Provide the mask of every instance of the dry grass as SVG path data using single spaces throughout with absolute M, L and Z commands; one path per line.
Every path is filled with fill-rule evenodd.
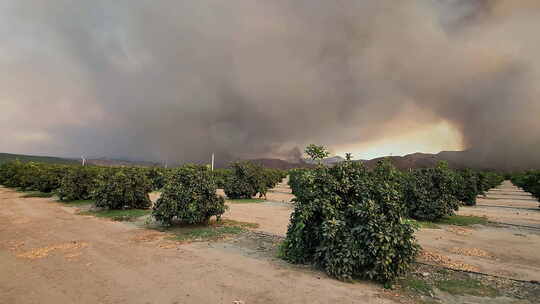
M 460 261 L 455 261 L 446 256 L 439 254 L 440 253 L 424 250 L 420 254 L 420 259 L 426 262 L 431 263 L 452 269 L 457 270 L 469 271 L 473 271 L 478 272 L 480 269 L 475 266 L 464 263 Z
M 34 260 L 35 259 L 41 259 L 47 257 L 51 254 L 56 251 L 74 251 L 82 249 L 88 247 L 88 243 L 82 242 L 75 241 L 66 243 L 49 246 L 45 247 L 37 248 L 31 250 L 17 255 L 17 257 L 22 258 Z
M 456 226 L 450 226 L 449 228 L 448 226 L 448 231 L 449 231 L 458 235 L 463 236 L 468 236 L 472 234 L 473 232 L 473 230 Z
M 486 251 L 483 250 L 478 248 L 460 248 L 454 247 L 449 251 L 455 254 L 466 256 L 475 257 L 494 258 L 494 256 Z

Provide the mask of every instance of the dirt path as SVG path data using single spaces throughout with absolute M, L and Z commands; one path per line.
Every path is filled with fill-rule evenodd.
M 282 236 L 286 234 L 288 225 L 290 221 L 290 215 L 293 210 L 293 206 L 289 204 L 265 202 L 264 203 L 250 204 L 228 204 L 229 210 L 224 214 L 224 218 L 233 219 L 238 221 L 255 223 L 259 224 L 259 228 L 255 229 L 256 230 Z
M 20 198 L 20 194 L 0 187 L 0 303 L 232 303 L 237 300 L 243 303 L 392 303 L 379 295 L 383 291 L 378 287 L 367 283 L 347 284 L 328 278 L 320 273 L 296 268 L 282 262 L 252 257 L 204 243 L 181 245 L 165 240 L 161 233 L 137 228 L 131 225 L 76 215 L 72 207 L 65 207 L 48 199 L 37 198 L 29 199 Z M 231 210 L 234 215 L 252 211 L 247 207 L 239 205 Z
M 443 229 L 423 229 L 416 234 L 423 248 L 440 253 L 452 259 L 470 265 L 473 270 L 516 279 L 540 281 L 540 223 L 540 209 L 537 201 L 533 197 L 514 186 L 509 181 L 505 181 L 502 185 L 488 192 L 485 198 L 478 198 L 478 206 L 472 207 L 461 207 L 458 214 L 465 215 L 486 216 L 490 221 L 511 224 L 511 225 L 483 226 L 478 225 L 470 228 L 459 228 L 443 227 Z M 512 225 L 520 225 L 528 227 L 512 226 Z
M 521 225 L 533 227 L 540 229 L 540 213 L 539 202 L 529 194 L 519 189 L 513 185 L 509 181 L 505 181 L 502 185 L 488 192 L 486 197 L 478 198 L 477 206 L 473 207 L 462 207 L 458 214 L 464 215 L 487 216 L 489 220 L 496 222 L 507 223 L 515 225 Z

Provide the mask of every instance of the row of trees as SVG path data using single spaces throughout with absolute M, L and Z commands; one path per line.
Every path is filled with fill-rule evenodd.
M 346 280 L 362 277 L 384 282 L 390 282 L 405 272 L 414 260 L 419 248 L 415 239 L 413 225 L 407 218 L 422 220 L 435 220 L 452 215 L 460 207 L 460 201 L 469 205 L 476 204 L 476 196 L 503 182 L 503 176 L 493 173 L 477 173 L 470 170 L 458 171 L 451 170 L 446 164 L 442 163 L 436 168 L 414 170 L 407 172 L 402 172 L 393 167 L 388 161 L 380 161 L 373 170 L 369 170 L 361 163 L 351 161 L 349 156 L 348 160 L 333 167 L 327 167 L 319 164 L 315 169 L 297 169 L 290 171 L 289 183 L 295 196 L 295 208 L 289 225 L 286 239 L 282 246 L 281 254 L 287 260 L 293 263 L 308 263 L 317 265 L 333 277 Z M 324 149 L 311 147 L 308 152 L 315 161 L 323 155 Z
M 530 193 L 534 196 L 540 201 L 540 171 L 536 170 L 537 171 L 528 171 L 521 173 L 513 174 L 511 177 L 511 181 L 517 186 Z
M 225 211 L 224 199 L 215 195 L 219 182 L 230 198 L 250 198 L 258 194 L 265 196 L 267 190 L 274 187 L 286 175 L 285 171 L 266 169 L 249 162 L 233 163 L 230 169 L 211 172 L 206 166 L 188 165 L 175 169 L 151 168 L 112 168 L 108 167 L 59 165 L 14 161 L 0 165 L 0 184 L 10 187 L 19 188 L 24 191 L 55 192 L 62 201 L 95 200 L 96 207 L 110 209 L 146 209 L 152 206 L 148 193 L 154 190 L 162 190 L 162 195 L 154 207 L 153 213 L 155 218 L 165 224 L 170 226 L 175 220 L 187 223 L 205 223 L 213 216 L 221 216 Z
M 501 184 L 504 179 L 503 175 L 493 172 L 488 172 L 474 171 L 470 169 L 460 170 L 452 170 L 445 163 L 441 163 L 435 168 L 417 169 L 406 172 L 396 171 L 399 176 L 400 184 L 399 191 L 403 192 L 408 216 L 415 219 L 432 221 L 447 216 L 453 215 L 458 209 L 460 205 L 475 206 L 479 195 L 484 195 L 489 190 Z M 302 196 L 304 191 L 311 191 L 304 184 L 306 178 L 310 178 L 308 173 L 314 169 L 294 169 L 289 171 L 289 183 L 293 194 L 297 197 Z
M 223 188 L 228 198 L 235 199 L 250 198 L 259 194 L 260 197 L 265 197 L 268 190 L 273 188 L 286 177 L 287 173 L 281 170 L 267 169 L 250 162 L 236 162 L 231 165 L 231 169 L 225 175 Z

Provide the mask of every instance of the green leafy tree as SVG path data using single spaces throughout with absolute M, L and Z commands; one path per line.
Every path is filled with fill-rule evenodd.
M 161 196 L 156 203 L 153 209 L 153 216 L 160 222 L 166 225 L 171 225 L 174 220 L 187 224 L 192 224 L 207 223 L 212 216 L 216 216 L 219 219 L 226 210 L 225 200 L 216 194 L 216 186 L 212 172 L 204 166 L 190 165 L 185 166 L 172 170 L 165 185 Z
M 511 179 L 513 183 L 517 186 L 530 193 L 534 196 L 540 201 L 540 171 L 535 171 L 531 170 L 522 173 L 514 174 Z
M 225 187 L 227 180 L 232 173 L 232 170 L 230 169 L 215 169 L 213 172 L 214 179 L 218 188 L 222 189 Z
M 122 169 L 105 173 L 98 181 L 96 187 L 94 194 L 94 198 L 96 202 L 96 207 L 112 209 L 148 209 L 151 205 L 151 201 L 148 193 L 152 191 L 152 184 L 143 171 L 137 168 L 122 168 Z
M 72 166 L 65 174 L 60 183 L 60 188 L 56 191 L 60 199 L 65 201 L 82 200 L 91 199 L 93 196 L 93 192 L 96 188 L 100 171 L 100 169 L 96 167 L 84 166 Z
M 310 145 L 306 147 L 305 152 L 313 161 L 315 161 L 319 162 L 319 165 L 322 161 L 322 160 L 329 156 L 329 153 L 325 147 L 321 145 L 310 144 Z
M 227 177 L 224 187 L 225 193 L 229 199 L 246 199 L 254 197 L 258 193 L 265 194 L 268 188 L 266 181 L 265 183 L 264 169 L 260 166 L 248 161 L 244 162 L 235 162 L 231 164 L 231 172 Z
M 470 169 L 465 169 L 460 172 L 461 182 L 460 190 L 461 190 L 457 196 L 457 198 L 467 206 L 475 206 L 477 202 L 477 197 L 479 194 L 478 186 L 479 184 L 478 180 L 478 176 L 475 172 Z
M 157 191 L 158 191 L 163 188 L 166 178 L 166 172 L 167 170 L 163 168 L 159 168 L 154 167 L 147 169 L 146 175 L 147 177 L 150 181 L 152 186 L 152 190 Z
M 436 168 L 420 169 L 412 171 L 409 175 L 405 193 L 409 216 L 415 219 L 432 221 L 440 219 L 444 217 L 453 215 L 459 208 L 459 202 L 455 194 L 455 182 L 453 172 L 448 168 L 446 164 L 442 163 Z
M 403 193 L 403 175 L 387 162 L 381 162 L 371 173 L 360 163 L 345 161 L 331 168 L 319 166 L 315 169 L 303 171 L 297 177 L 302 190 L 297 192 L 295 200 L 295 209 L 291 217 L 286 239 L 281 248 L 282 257 L 293 263 L 309 263 L 317 265 L 330 275 L 342 280 L 348 280 L 358 278 L 367 278 L 383 282 L 390 282 L 406 271 L 414 260 L 419 248 L 414 237 L 414 229 L 404 218 L 406 214 Z

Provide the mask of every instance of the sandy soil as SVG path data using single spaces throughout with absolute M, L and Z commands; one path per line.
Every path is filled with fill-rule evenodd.
M 22 199 L 20 194 L 0 187 L 0 303 L 236 303 L 306 303 L 392 303 L 379 295 L 383 291 L 378 287 L 367 283 L 347 284 L 328 278 L 320 273 L 292 267 L 282 262 L 248 256 L 207 243 L 179 244 L 166 240 L 162 233 L 138 228 L 129 224 L 76 215 L 73 209 L 42 198 Z M 229 214 L 240 219 L 254 208 L 275 219 L 287 218 L 287 212 L 281 206 L 249 205 L 235 204 Z M 275 227 L 267 230 L 273 232 L 279 230 Z
M 425 249 L 443 254 L 454 260 L 472 266 L 474 270 L 516 279 L 540 281 L 540 232 L 540 210 L 536 199 L 506 181 L 503 185 L 488 192 L 486 198 L 478 198 L 478 207 L 462 207 L 458 213 L 464 215 L 486 216 L 490 221 L 511 224 L 511 225 L 483 226 L 475 226 L 465 230 L 461 229 L 457 230 L 450 227 L 443 227 L 443 229 L 424 229 L 418 232 L 417 236 L 421 244 Z M 512 225 L 522 225 L 527 227 L 512 226 Z
M 449 259 L 447 263 L 453 268 L 469 270 L 516 279 L 540 281 L 540 244 L 540 231 L 536 232 L 512 227 L 505 228 L 485 226 L 479 226 L 463 228 L 457 228 L 448 226 L 441 229 L 421 229 L 416 235 L 423 249 L 433 254 L 442 255 Z
M 256 223 L 260 226 L 256 230 L 278 235 L 283 236 L 286 234 L 290 218 L 293 208 L 291 204 L 264 202 L 266 203 L 248 204 L 228 204 L 229 210 L 224 214 L 224 218 L 233 219 L 239 221 Z
M 458 213 L 464 215 L 487 216 L 489 220 L 497 222 L 534 227 L 540 229 L 540 213 L 539 202 L 527 193 L 514 186 L 507 180 L 499 187 L 488 192 L 486 198 L 478 198 L 477 206 L 473 207 L 462 207 Z

